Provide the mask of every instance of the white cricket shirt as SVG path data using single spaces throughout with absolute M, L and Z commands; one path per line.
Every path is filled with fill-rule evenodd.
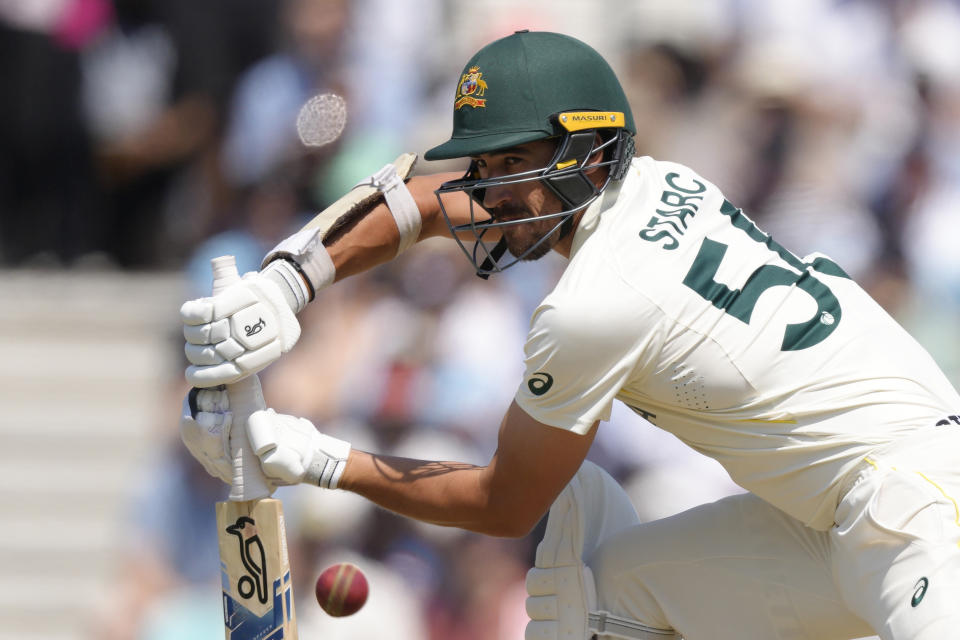
M 535 311 L 525 346 L 526 372 L 516 396 L 517 403 L 539 422 L 584 434 L 595 421 L 608 419 L 615 397 L 700 452 L 719 461 L 737 483 L 816 529 L 832 526 L 841 478 L 873 449 L 921 429 L 960 428 L 935 425 L 960 412 L 960 397 L 926 351 L 832 261 L 819 253 L 798 259 L 762 232 L 713 185 L 683 165 L 636 158 L 626 178 L 612 185 L 588 208 L 576 232 L 570 261 L 558 284 Z

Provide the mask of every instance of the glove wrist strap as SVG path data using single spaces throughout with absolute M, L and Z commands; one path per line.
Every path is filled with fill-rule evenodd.
M 318 452 L 313 461 L 307 470 L 304 476 L 304 482 L 321 488 L 330 489 L 337 489 L 346 464 L 346 459 L 335 459 Z
M 277 284 L 286 301 L 294 313 L 299 313 L 313 297 L 313 292 L 301 276 L 301 272 L 295 263 L 281 259 L 269 263 L 260 273 Z
M 323 244 L 319 229 L 315 228 L 305 228 L 282 241 L 268 253 L 263 262 L 264 271 L 280 258 L 291 263 L 289 267 L 294 270 L 294 276 L 299 280 L 299 272 L 304 275 L 312 290 L 308 290 L 304 297 L 311 301 L 314 293 L 332 284 L 335 279 L 335 267 L 326 248 Z
M 303 482 L 327 489 L 338 489 L 351 449 L 350 443 L 324 434 L 318 434 L 322 439 L 320 445 L 314 453 L 313 458 L 304 475 Z

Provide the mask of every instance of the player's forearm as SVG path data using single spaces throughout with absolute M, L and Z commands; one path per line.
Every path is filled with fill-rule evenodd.
M 330 231 L 324 243 L 336 269 L 336 281 L 364 271 L 395 258 L 401 237 L 396 223 L 386 203 L 381 199 L 369 213 L 342 227 Z M 420 240 L 449 233 L 434 192 L 443 182 L 459 177 L 455 172 L 412 177 L 406 184 L 420 212 L 422 221 Z
M 525 535 L 528 529 L 516 526 L 515 520 L 492 499 L 486 472 L 487 468 L 465 463 L 426 461 L 372 454 L 355 450 L 351 454 L 340 482 L 339 488 L 354 492 L 391 511 L 420 521 L 446 526 L 456 527 L 493 536 L 514 537 Z

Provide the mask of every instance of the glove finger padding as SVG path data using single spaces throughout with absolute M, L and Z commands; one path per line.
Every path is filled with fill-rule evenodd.
M 300 327 L 295 315 L 276 283 L 256 272 L 251 272 L 215 296 L 188 301 L 182 305 L 180 311 L 185 341 L 185 355 L 191 364 L 186 371 L 187 382 L 196 387 L 208 387 L 235 382 L 263 369 L 293 347 L 300 335 Z
M 247 429 L 250 446 L 258 456 L 276 448 L 278 444 L 277 437 L 277 425 L 278 415 L 272 408 L 252 413 L 248 419 Z
M 208 344 L 203 345 L 186 343 L 184 347 L 184 352 L 189 362 L 194 365 L 201 366 L 217 365 L 227 361 L 233 360 L 243 355 L 247 350 L 231 337 L 214 345 Z
M 221 387 L 207 389 L 193 389 L 186 398 L 194 403 L 191 407 L 193 414 L 196 416 L 198 412 L 226 413 L 230 412 L 229 396 L 225 389 Z
M 303 479 L 306 469 L 300 456 L 296 451 L 288 448 L 281 449 L 276 448 L 260 456 L 261 460 L 261 466 L 266 476 L 279 485 L 290 485 L 300 483 Z
M 218 354 L 215 346 L 211 345 L 202 345 L 192 344 L 188 342 L 184 346 L 184 353 L 187 359 L 191 364 L 199 366 L 205 366 L 216 365 L 224 362 L 225 358 Z
M 305 482 L 326 488 L 336 488 L 351 448 L 349 443 L 321 433 L 306 419 L 276 413 L 271 408 L 254 412 L 247 421 L 247 432 L 251 447 L 260 458 L 264 474 L 279 484 L 290 484 Z
M 183 324 L 183 334 L 187 343 L 198 345 L 204 345 L 217 344 L 229 338 L 230 334 L 230 322 L 226 319 L 198 325 Z
M 196 415 L 195 422 L 208 433 L 213 435 L 220 434 L 224 440 L 227 438 L 222 435 L 229 433 L 229 429 L 232 425 L 232 414 L 228 412 L 222 413 L 201 412 Z
M 180 424 L 181 438 L 187 448 L 210 475 L 230 484 L 232 477 L 232 466 L 228 453 L 229 432 L 232 426 L 232 415 L 229 411 L 221 410 L 226 404 L 223 390 L 213 390 L 193 389 L 184 399 Z
M 280 484 L 295 484 L 300 483 L 307 468 L 303 457 L 308 454 L 308 439 L 298 430 L 300 419 L 290 416 L 277 414 L 272 408 L 253 413 L 248 420 L 247 431 L 251 447 L 261 460 L 261 466 L 268 477 Z M 283 446 L 281 446 L 281 429 L 282 433 Z
M 180 317 L 184 325 L 191 326 L 202 326 L 213 322 L 214 305 L 211 297 L 204 297 L 187 301 L 183 303 L 180 309 Z
M 205 297 L 185 302 L 181 307 L 180 313 L 182 321 L 188 325 L 203 325 L 232 316 L 237 312 L 258 302 L 258 296 L 248 288 L 235 284 L 228 287 L 215 296 Z
M 246 375 L 242 369 L 236 364 L 232 362 L 225 362 L 218 365 L 209 366 L 191 365 L 186 368 L 186 379 L 196 387 L 205 388 L 213 387 L 224 384 L 230 384 L 242 379 Z
M 275 341 L 262 348 L 254 351 L 244 351 L 242 355 L 231 361 L 226 361 L 210 365 L 192 364 L 186 368 L 186 377 L 189 382 L 197 387 L 207 388 L 223 384 L 230 384 L 238 381 L 261 370 L 279 358 L 282 354 L 281 345 Z

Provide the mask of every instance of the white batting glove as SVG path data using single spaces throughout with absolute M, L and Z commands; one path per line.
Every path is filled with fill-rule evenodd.
M 323 488 L 337 489 L 351 449 L 351 443 L 320 433 L 309 420 L 276 413 L 271 408 L 254 412 L 248 419 L 247 430 L 251 447 L 259 457 L 264 474 L 277 485 L 288 485 L 302 482 Z
M 192 300 L 183 304 L 180 311 L 186 343 L 185 354 L 191 364 L 186 371 L 186 379 L 191 386 L 204 388 L 235 382 L 263 369 L 293 347 L 300 335 L 300 327 L 288 294 L 271 274 L 249 272 L 241 280 L 214 296 Z
M 229 436 L 232 423 L 232 414 L 229 410 L 229 404 L 226 391 L 222 389 L 202 389 L 194 388 L 188 393 L 183 402 L 180 429 L 181 438 L 188 449 L 210 475 L 230 484 L 232 479 L 232 465 L 229 453 Z

